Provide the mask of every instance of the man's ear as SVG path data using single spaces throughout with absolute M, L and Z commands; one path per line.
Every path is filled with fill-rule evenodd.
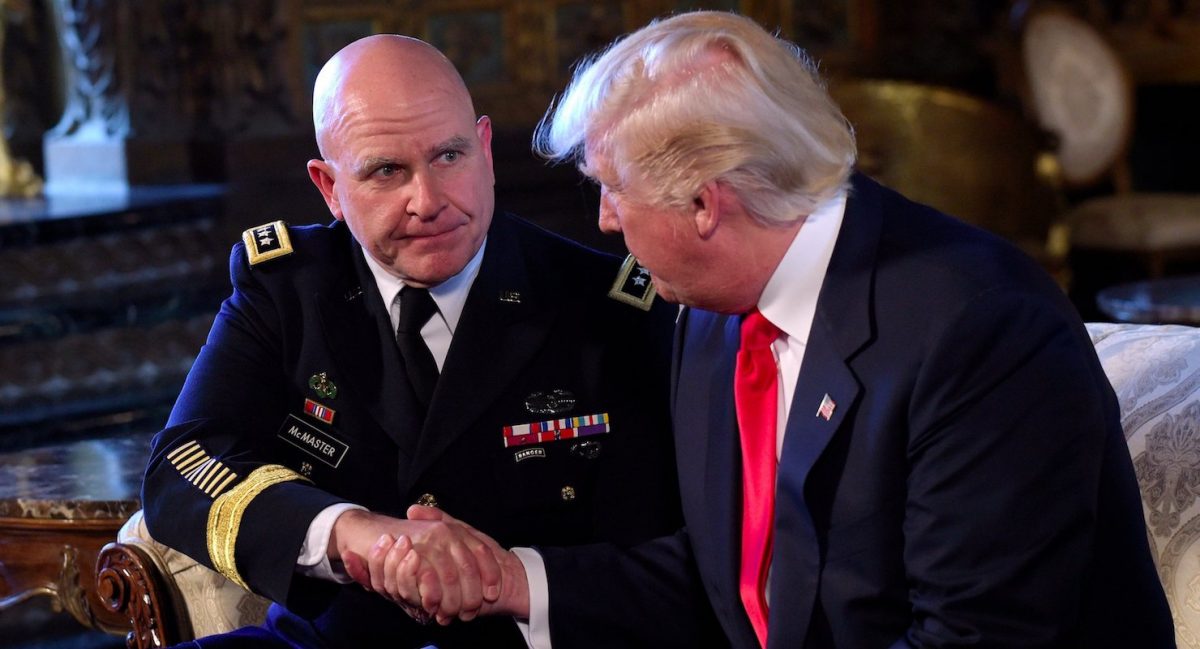
M 493 169 L 493 161 L 491 145 L 492 139 L 492 126 L 490 118 L 486 115 L 479 117 L 476 123 L 476 134 L 482 148 L 482 152 L 486 159 L 489 169 Z
M 345 220 L 336 193 L 334 192 L 335 180 L 332 169 L 326 161 L 319 159 L 312 159 L 307 164 L 307 168 L 310 178 L 321 194 L 333 216 L 339 220 Z
M 723 194 L 729 192 L 716 181 L 709 181 L 702 186 L 699 193 L 693 201 L 693 217 L 697 231 L 701 239 L 708 239 L 715 233 L 724 215 Z

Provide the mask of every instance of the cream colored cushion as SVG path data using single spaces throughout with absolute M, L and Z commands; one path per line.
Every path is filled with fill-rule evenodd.
M 195 637 L 201 637 L 261 623 L 265 618 L 270 601 L 243 589 L 216 572 L 198 563 L 186 555 L 153 540 L 146 527 L 140 510 L 127 521 L 118 534 L 118 542 L 135 544 L 147 550 L 166 576 L 173 579 L 186 605 L 187 613 Z
M 1088 324 L 1088 328 L 1101 361 L 1119 399 L 1123 426 L 1141 490 L 1152 552 L 1175 619 L 1178 646 L 1200 649 L 1200 466 L 1200 328 L 1170 325 Z
M 1073 247 L 1142 252 L 1154 252 L 1196 247 L 1200 247 L 1200 194 L 1140 193 L 1111 195 L 1087 201 L 1067 213 L 1065 217 L 1071 232 L 1071 243 Z

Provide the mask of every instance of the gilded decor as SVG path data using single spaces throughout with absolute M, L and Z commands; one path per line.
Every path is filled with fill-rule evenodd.
M 538 122 L 552 98 L 566 86 L 573 64 L 619 37 L 655 18 L 687 10 L 710 9 L 742 12 L 797 42 L 828 64 L 843 67 L 874 53 L 875 0 L 824 0 L 817 2 L 794 0 L 485 0 L 381 0 L 347 3 L 330 0 L 309 0 L 303 3 L 302 29 L 306 90 L 310 88 L 315 69 L 340 46 L 370 32 L 391 31 L 423 38 L 443 51 L 459 69 L 475 97 L 477 111 L 491 115 L 498 129 L 528 129 Z
M 42 190 L 42 182 L 28 162 L 14 158 L 4 133 L 3 124 L 0 124 L 0 197 L 17 197 L 28 198 L 38 196 Z M 8 1 L 0 0 L 0 117 L 8 114 L 7 94 L 5 89 L 3 72 L 5 68 L 3 60 L 3 52 L 7 23 Z
M 1111 40 L 1131 69 L 1134 78 L 1141 84 L 1200 84 L 1200 0 L 1107 0 L 1101 3 L 1094 0 L 1066 0 L 1065 4 L 1069 6 L 1090 23 L 1102 29 Z
M 1036 162 L 1040 141 L 1034 129 L 1016 114 L 968 94 L 948 88 L 896 81 L 842 79 L 831 82 L 830 91 L 855 129 L 859 150 L 858 168 L 908 196 L 1001 235 L 1021 245 L 1034 256 L 1043 257 L 1056 205 L 1051 191 L 1037 179 Z

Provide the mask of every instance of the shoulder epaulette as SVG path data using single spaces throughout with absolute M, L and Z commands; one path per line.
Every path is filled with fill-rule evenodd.
M 612 299 L 649 311 L 656 295 L 656 289 L 650 276 L 649 271 L 639 264 L 633 255 L 628 255 L 624 261 L 608 295 Z
M 252 266 L 262 262 L 292 253 L 293 249 L 288 234 L 286 223 L 280 220 L 245 230 L 242 235 L 243 241 L 246 247 L 249 264 Z

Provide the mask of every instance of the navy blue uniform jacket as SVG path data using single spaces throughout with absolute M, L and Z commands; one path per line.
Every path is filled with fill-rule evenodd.
M 620 267 L 617 259 L 588 250 L 514 218 L 498 213 L 490 228 L 480 273 L 471 288 L 424 425 L 417 414 L 386 311 L 361 251 L 344 224 L 289 228 L 294 253 L 249 266 L 243 244 L 234 247 L 231 263 L 234 292 L 221 309 L 165 428 L 155 439 L 143 489 L 146 521 L 153 536 L 211 567 L 224 552 L 248 587 L 276 602 L 269 616 L 274 631 L 306 646 L 369 646 L 387 639 L 388 646 L 525 647 L 511 619 L 489 619 L 444 628 L 415 626 L 397 607 L 353 584 L 345 586 L 297 575 L 295 565 L 309 522 L 324 507 L 344 500 L 397 516 L 426 493 L 444 510 L 486 532 L 504 546 L 606 542 L 627 545 L 671 532 L 681 524 L 667 405 L 671 332 L 676 310 L 660 301 L 650 313 L 606 297 Z M 610 433 L 505 448 L 503 427 L 567 417 L 608 414 Z M 530 395 L 561 390 L 558 414 L 537 414 L 527 405 Z M 222 511 L 240 511 L 240 520 L 212 512 L 215 499 L 240 489 L 251 499 Z M 304 413 L 306 398 L 334 411 L 331 424 Z M 311 378 L 324 373 L 337 395 Z M 264 475 L 287 478 L 270 486 Z
M 921 647 L 1174 647 L 1170 614 L 1149 554 L 1138 492 L 1115 399 L 1084 328 L 1059 288 L 1027 257 L 998 239 L 915 203 L 863 177 L 857 177 L 823 286 L 789 416 L 778 473 L 768 640 L 770 649 Z M 622 633 L 594 612 L 620 606 L 626 629 L 646 624 L 641 614 L 652 602 L 630 603 L 618 593 L 687 586 L 687 563 L 696 562 L 706 594 L 734 647 L 758 646 L 738 596 L 740 454 L 732 391 L 740 318 L 688 309 L 678 322 L 672 408 L 686 529 L 606 567 L 613 598 L 573 590 L 571 581 L 594 560 L 547 550 L 552 627 L 566 643 L 585 635 Z M 817 412 L 826 394 L 836 404 L 828 420 Z M 657 609 L 649 614 L 670 620 L 670 610 Z

